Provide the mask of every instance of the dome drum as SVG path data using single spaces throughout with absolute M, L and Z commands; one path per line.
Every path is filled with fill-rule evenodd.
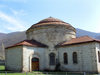
M 33 25 L 26 31 L 27 37 L 29 40 L 33 39 L 41 43 L 48 45 L 49 47 L 53 47 L 62 42 L 70 40 L 73 38 L 76 38 L 76 31 L 74 27 L 73 27 L 69 24 L 62 21 L 58 19 L 52 18 L 51 17 L 46 19 L 45 19 Z

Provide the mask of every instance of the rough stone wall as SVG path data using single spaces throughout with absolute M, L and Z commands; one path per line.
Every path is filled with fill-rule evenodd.
M 100 43 L 95 43 L 96 49 L 96 58 L 98 59 L 96 59 L 98 72 L 100 73 L 100 64 L 98 56 L 98 50 L 100 53 Z
M 45 62 L 45 50 L 48 50 L 45 48 L 38 48 L 34 47 L 36 48 L 32 47 L 24 46 L 23 50 L 24 48 L 23 53 L 23 70 L 24 72 L 31 71 L 32 71 L 32 67 L 31 63 L 32 65 L 31 60 L 34 56 L 35 57 L 39 58 L 39 68 L 40 70 L 44 70 L 46 62 L 45 64 L 46 60 Z
M 47 49 L 45 52 L 45 69 L 48 70 L 55 70 L 56 64 L 54 65 L 50 65 L 49 61 L 50 63 L 50 59 L 49 55 L 50 53 L 54 53 L 55 55 L 55 63 L 57 58 L 58 60 L 58 52 L 55 48 L 52 52 L 50 49 Z
M 34 57 L 40 58 L 39 59 L 39 69 L 42 70 L 55 70 L 56 65 L 51 66 L 49 63 L 50 59 L 49 58 L 49 54 L 51 53 L 55 53 L 56 57 L 55 55 L 55 60 L 58 59 L 59 59 L 59 60 L 61 64 L 61 70 L 68 71 L 77 71 L 84 72 L 82 71 L 89 72 L 100 72 L 100 63 L 98 63 L 98 51 L 100 48 L 99 49 L 100 44 L 93 42 L 95 43 L 86 43 L 75 45 L 68 46 L 62 47 L 55 49 L 52 51 L 48 48 L 30 47 L 26 46 L 20 47 L 22 46 L 11 48 L 10 47 L 7 51 L 6 49 L 6 69 L 14 71 L 23 71 L 25 72 L 32 71 L 31 59 Z M 78 64 L 73 64 L 72 54 L 73 52 L 77 52 L 78 58 Z M 63 54 L 66 53 L 68 54 L 68 64 L 65 65 L 63 61 L 64 61 L 63 58 Z M 13 63 L 12 61 L 13 59 Z
M 49 54 L 53 52 L 54 54 L 55 52 L 56 58 L 55 56 L 55 61 L 58 57 L 58 53 L 56 49 L 53 47 L 59 43 L 70 40 L 73 38 L 76 38 L 76 32 L 70 29 L 71 28 L 66 28 L 66 27 L 62 25 L 63 26 L 59 25 L 55 26 L 57 25 L 49 25 L 47 26 L 41 26 L 37 28 L 31 29 L 31 31 L 27 33 L 27 39 L 31 40 L 32 39 L 33 39 L 44 44 L 48 45 L 49 48 L 47 49 L 43 52 L 39 51 L 41 52 L 38 51 L 40 50 L 36 50 L 36 53 L 37 51 L 40 55 L 41 59 L 40 57 L 41 62 L 43 59 L 44 61 L 39 63 L 42 64 L 40 66 L 40 70 L 55 70 L 56 65 L 51 66 L 49 63 L 50 62 L 49 58 Z M 44 55 L 41 54 L 43 53 Z
M 6 70 L 18 71 L 22 71 L 22 46 L 16 46 L 18 47 L 14 47 L 12 48 L 6 49 L 5 54 L 6 55 L 5 58 L 6 59 L 5 62 Z
M 63 70 L 72 71 L 76 71 L 85 72 L 83 71 L 88 72 L 97 72 L 97 68 L 96 64 L 97 66 L 96 57 L 96 53 L 95 44 L 93 43 L 83 43 L 85 44 L 74 45 L 70 46 L 62 47 L 58 49 L 59 53 L 59 57 L 61 65 L 61 69 Z M 72 57 L 73 59 L 72 54 L 73 52 L 77 52 L 78 58 L 78 64 L 73 64 L 73 62 L 72 59 L 73 61 Z M 63 55 L 65 52 L 68 53 L 68 64 L 66 65 L 64 64 L 63 59 Z
M 36 40 L 49 46 L 50 48 L 50 49 L 54 50 L 51 48 L 55 48 L 53 47 L 59 43 L 70 40 L 71 39 L 76 37 L 75 34 L 77 34 L 73 31 L 64 27 L 65 26 L 61 26 L 57 25 L 59 26 L 53 26 L 49 27 L 51 26 L 46 27 L 48 26 L 44 27 L 38 27 L 38 29 L 35 29 L 31 30 L 28 34 L 27 32 L 27 37 L 29 40 L 32 39 Z
M 22 59 L 23 63 L 23 69 L 22 67 L 23 72 L 31 71 L 30 70 L 30 62 L 31 54 L 34 52 L 31 50 L 29 50 L 27 46 L 24 46 L 23 49 L 23 61 Z

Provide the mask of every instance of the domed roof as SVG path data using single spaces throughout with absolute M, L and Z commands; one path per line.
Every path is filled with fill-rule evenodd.
M 76 32 L 75 28 L 70 25 L 70 24 L 63 21 L 59 19 L 51 17 L 44 19 L 35 24 L 31 26 L 28 30 L 38 27 L 42 26 L 46 26 L 50 25 L 48 26 L 61 25 L 66 26 L 66 27 L 71 29 Z
M 59 19 L 51 17 L 44 19 L 34 25 L 38 25 L 51 24 L 62 24 L 71 25 Z
M 59 22 L 66 23 L 56 18 L 50 17 L 45 19 L 44 19 L 37 23 L 42 23 L 53 22 Z

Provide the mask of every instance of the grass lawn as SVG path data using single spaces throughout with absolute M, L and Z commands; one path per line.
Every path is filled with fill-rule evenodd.
M 0 71 L 1 71 L 5 70 L 5 66 L 1 65 L 0 66 Z
M 15 72 L 7 71 L 7 73 L 5 73 L 5 66 L 1 65 L 0 66 L 0 75 L 85 75 L 82 73 L 78 73 L 66 72 L 44 72 L 36 71 L 24 73 L 20 73 L 16 72 L 15 74 Z M 98 75 L 96 74 L 85 74 L 88 75 Z

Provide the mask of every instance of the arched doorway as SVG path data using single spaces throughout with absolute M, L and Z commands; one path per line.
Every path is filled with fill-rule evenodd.
M 33 59 L 32 57 L 32 71 L 37 70 L 39 70 L 39 58 L 34 57 Z

